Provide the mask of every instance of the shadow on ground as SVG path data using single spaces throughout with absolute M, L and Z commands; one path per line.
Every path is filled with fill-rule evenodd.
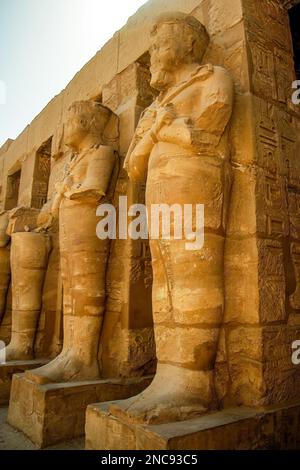
M 0 450 L 39 450 L 30 440 L 26 438 L 24 434 L 16 430 L 6 423 L 8 408 L 3 406 L 0 410 Z M 84 438 L 80 438 L 82 439 L 77 439 L 61 444 L 49 447 L 45 450 L 84 450 Z

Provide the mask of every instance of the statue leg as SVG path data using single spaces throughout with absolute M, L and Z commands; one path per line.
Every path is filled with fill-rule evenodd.
M 112 409 L 113 415 L 127 417 L 132 421 L 154 423 L 184 420 L 205 412 L 216 407 L 214 387 L 214 367 L 217 350 L 220 326 L 223 313 L 223 237 L 207 234 L 204 253 L 185 251 L 184 241 L 159 242 L 151 241 L 152 249 L 154 276 L 161 279 L 159 289 L 156 281 L 153 300 L 156 348 L 158 363 L 156 375 L 149 388 L 138 396 L 125 401 Z M 162 265 L 168 274 L 162 272 Z
M 222 166 L 203 162 L 200 158 L 189 159 L 185 157 L 184 164 L 176 166 L 177 161 L 172 161 L 172 169 L 175 176 L 173 180 L 166 181 L 163 188 L 163 193 L 159 194 L 159 188 L 149 187 L 147 191 L 152 204 L 155 193 L 167 204 L 175 204 L 179 198 L 179 204 L 194 203 L 205 204 L 205 240 L 203 248 L 190 251 L 186 249 L 186 240 L 150 240 L 154 280 L 153 291 L 153 308 L 156 349 L 158 364 L 156 375 L 151 385 L 139 395 L 111 406 L 110 411 L 113 415 L 134 423 L 159 423 L 185 420 L 201 414 L 217 407 L 214 385 L 214 369 L 224 308 L 224 284 L 223 273 L 225 236 L 223 223 L 226 213 L 227 198 L 226 177 Z M 163 177 L 163 167 L 156 180 Z
M 44 281 L 50 248 L 50 241 L 48 236 L 43 234 L 21 232 L 12 235 L 11 255 L 12 285 L 12 334 L 10 343 L 5 349 L 6 361 L 23 360 L 29 360 L 33 359 L 34 353 L 34 343 L 42 302 L 42 294 Z
M 10 266 L 10 251 L 8 247 L 1 247 L 0 250 L 0 324 L 5 312 L 7 295 L 9 287 L 11 273 Z
M 70 203 L 61 210 L 60 219 L 60 233 L 61 265 L 64 294 L 64 342 L 63 349 L 60 355 L 47 365 L 33 371 L 27 371 L 33 381 L 40 383 L 96 380 L 100 378 L 98 362 L 98 347 L 105 305 L 105 277 L 109 246 L 108 241 L 99 240 L 96 235 L 96 225 L 98 221 L 96 217 L 96 206 Z

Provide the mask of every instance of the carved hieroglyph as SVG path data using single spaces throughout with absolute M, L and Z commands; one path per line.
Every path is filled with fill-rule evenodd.
M 64 331 L 64 341 L 62 353 L 47 365 L 29 373 L 30 378 L 36 382 L 42 383 L 90 380 L 99 379 L 99 370 L 97 357 L 99 340 L 105 305 L 105 277 L 109 248 L 109 240 L 100 240 L 96 234 L 97 219 L 96 210 L 101 201 L 109 199 L 114 173 L 117 167 L 116 153 L 110 142 L 116 134 L 117 118 L 109 109 L 95 102 L 87 101 L 74 103 L 69 110 L 68 120 L 65 126 L 64 137 L 65 144 L 73 151 L 66 167 L 63 181 L 57 184 L 52 209 L 53 214 L 59 212 L 59 235 L 61 270 L 63 285 Z
M 204 26 L 194 18 L 180 13 L 169 13 L 159 18 L 152 32 L 151 63 L 152 86 L 160 91 L 159 97 L 146 111 L 141 119 L 127 157 L 126 168 L 132 181 L 144 181 L 147 176 L 146 201 L 149 210 L 152 204 L 205 204 L 205 248 L 191 251 L 185 250 L 188 239 L 150 240 L 153 269 L 153 308 L 156 348 L 158 363 L 157 373 L 150 387 L 138 396 L 111 406 L 109 411 L 114 415 L 136 422 L 154 423 L 180 420 L 208 410 L 216 405 L 213 374 L 224 305 L 223 274 L 223 265 L 226 219 L 231 180 L 228 141 L 228 124 L 232 113 L 234 92 L 232 79 L 224 68 L 200 64 L 209 42 L 209 37 Z

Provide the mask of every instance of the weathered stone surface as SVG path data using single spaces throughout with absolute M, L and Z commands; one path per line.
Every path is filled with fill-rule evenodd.
M 259 321 L 259 306 L 258 283 L 258 272 L 257 268 L 258 260 L 257 246 L 255 237 L 236 238 L 232 237 L 228 237 L 226 242 L 225 257 L 225 283 L 226 299 L 224 319 L 224 324 L 237 323 L 255 324 Z
M 14 374 L 26 372 L 24 371 L 28 370 L 33 369 L 42 365 L 47 362 L 44 360 L 32 360 L 30 361 L 20 361 L 8 362 L 4 364 L 0 364 L 0 406 L 7 405 L 9 402 L 11 386 Z
M 105 380 L 89 382 L 75 382 L 67 384 L 55 384 L 39 385 L 29 380 L 22 374 L 16 374 L 13 378 L 8 417 L 9 424 L 25 433 L 35 444 L 41 448 L 84 435 L 85 417 L 86 407 L 93 402 L 105 401 L 109 399 L 120 399 L 125 398 L 142 390 L 149 384 L 150 378 L 123 380 Z
M 109 402 L 98 405 L 90 405 L 87 410 L 86 427 L 86 450 L 227 450 L 272 450 L 277 449 L 288 450 L 299 449 L 300 404 L 271 408 L 267 410 L 246 408 L 232 408 L 188 421 L 157 425 L 131 425 L 113 416 L 108 412 Z

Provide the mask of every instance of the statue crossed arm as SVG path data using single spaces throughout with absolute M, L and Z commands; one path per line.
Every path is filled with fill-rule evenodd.
M 125 165 L 132 180 L 143 181 L 146 177 L 150 155 L 155 145 L 160 142 L 174 144 L 190 150 L 200 151 L 210 146 L 217 146 L 223 134 L 231 116 L 233 103 L 233 85 L 232 80 L 228 72 L 220 67 L 205 66 L 199 68 L 199 72 L 180 88 L 160 103 L 158 99 L 148 111 L 151 119 L 141 119 L 136 134 L 139 138 L 134 148 L 130 148 L 127 156 Z M 190 103 L 189 108 L 182 111 L 182 103 Z M 149 120 L 151 125 L 149 128 Z

